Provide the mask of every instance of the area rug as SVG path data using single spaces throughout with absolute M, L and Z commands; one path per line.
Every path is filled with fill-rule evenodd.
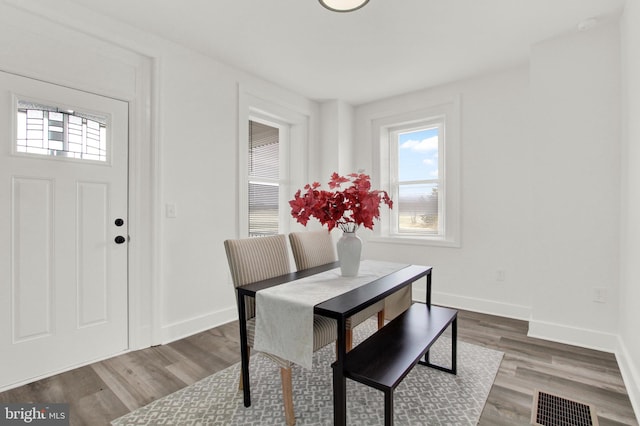
M 285 424 L 279 368 L 266 357 L 256 354 L 250 360 L 252 406 L 244 408 L 242 392 L 238 390 L 240 364 L 236 364 L 224 370 L 113 421 L 113 426 L 136 425 L 278 425 Z M 396 425 L 476 425 L 480 416 L 504 353 L 459 341 L 456 375 L 417 365 L 394 391 L 394 421 Z M 336 355 L 332 344 L 315 353 L 312 371 L 294 366 L 292 374 L 296 425 L 333 425 L 333 415 L 331 363 Z M 384 398 L 381 392 L 347 379 L 347 425 L 384 425 Z M 430 361 L 450 367 L 450 337 L 446 333 L 432 347 Z M 375 331 L 376 321 L 369 320 L 354 329 L 354 339 L 356 343 Z

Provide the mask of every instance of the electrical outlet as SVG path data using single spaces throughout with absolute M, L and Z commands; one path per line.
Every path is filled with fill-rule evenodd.
M 593 290 L 593 301 L 599 303 L 606 303 L 607 295 L 607 290 L 606 288 L 598 287 L 594 287 Z
M 177 217 L 176 206 L 177 205 L 168 203 L 165 207 L 166 207 L 166 217 L 169 218 L 175 218 Z

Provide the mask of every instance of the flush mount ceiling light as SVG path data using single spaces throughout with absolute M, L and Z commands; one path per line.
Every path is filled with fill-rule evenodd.
M 349 12 L 354 11 L 362 7 L 367 4 L 369 0 L 319 0 L 320 4 L 326 8 L 332 11 L 339 12 Z

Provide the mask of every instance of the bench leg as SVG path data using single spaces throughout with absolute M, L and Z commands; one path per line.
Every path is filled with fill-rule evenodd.
M 393 426 L 394 409 L 393 406 L 393 389 L 389 389 L 384 391 L 384 396 L 385 400 L 384 404 L 384 422 L 385 426 Z
M 419 364 L 427 366 L 435 369 L 453 374 L 457 374 L 457 315 L 453 320 L 451 324 L 451 336 L 452 340 L 451 345 L 452 356 L 451 363 L 451 368 L 444 367 L 434 364 L 429 361 L 429 351 L 426 352 L 424 361 L 419 361 Z

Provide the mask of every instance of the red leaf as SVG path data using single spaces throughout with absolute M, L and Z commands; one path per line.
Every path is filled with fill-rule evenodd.
M 300 223 L 306 226 L 310 218 L 314 217 L 323 225 L 327 225 L 329 231 L 338 226 L 344 229 L 349 224 L 361 225 L 369 229 L 373 229 L 374 223 L 380 216 L 380 204 L 383 203 L 392 209 L 393 203 L 386 191 L 371 190 L 370 176 L 363 173 L 352 173 L 344 177 L 334 171 L 328 183 L 329 188 L 336 191 L 328 191 L 317 189 L 321 186 L 317 181 L 304 186 L 305 194 L 299 189 L 295 194 L 293 200 L 289 201 L 292 216 Z M 341 191 L 335 190 L 343 184 L 348 182 L 352 184 Z

